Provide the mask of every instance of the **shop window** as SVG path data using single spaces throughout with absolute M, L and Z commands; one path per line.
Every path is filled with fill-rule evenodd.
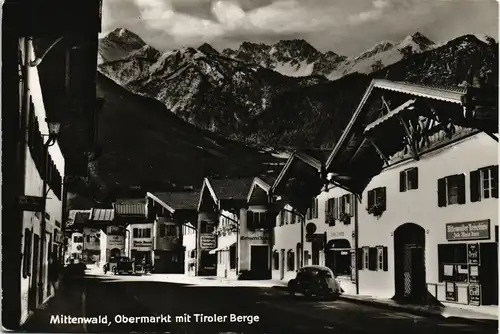
M 370 214 L 379 215 L 386 210 L 386 187 L 379 187 L 368 191 L 367 196 L 367 210 Z
M 369 269 L 369 247 L 363 247 L 362 250 L 362 258 L 363 264 L 362 269 L 366 269 L 365 270 Z
M 383 246 L 377 246 L 377 270 L 380 271 L 388 271 L 388 248 Z
M 466 282 L 468 277 L 467 254 L 467 244 L 439 244 L 438 247 L 439 282 L 447 281 L 458 282 Z
M 458 204 L 465 204 L 465 174 L 458 174 L 445 177 L 438 180 L 438 207 L 445 207 L 449 205 Z
M 292 249 L 287 252 L 287 271 L 294 271 L 295 269 L 295 255 Z
M 496 166 L 492 166 L 479 169 L 470 173 L 470 193 L 471 202 L 475 202 L 490 198 L 498 198 L 498 165 Z
M 73 238 L 73 242 L 78 243 L 82 243 L 83 241 L 83 236 L 74 236 Z
M 403 192 L 411 190 L 418 189 L 418 169 L 419 168 L 415 167 L 413 168 L 407 169 L 400 172 L 400 192 Z
M 276 251 L 274 251 L 273 254 L 273 269 L 275 270 L 279 270 L 279 253 Z
M 237 258 L 236 245 L 235 247 L 234 245 L 230 247 L 229 250 L 230 269 L 235 269 L 236 267 L 236 256 Z
M 309 264 L 309 260 L 310 254 L 309 256 L 309 251 L 304 251 L 304 266 L 308 266 Z
M 23 262 L 23 278 L 25 278 L 31 275 L 31 269 L 32 247 L 32 233 L 29 228 L 25 228 L 24 233 L 24 241 Z

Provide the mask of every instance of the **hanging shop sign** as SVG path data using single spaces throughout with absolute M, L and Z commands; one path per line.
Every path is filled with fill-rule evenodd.
M 22 211 L 44 212 L 44 197 L 30 196 L 25 195 L 18 198 L 18 202 L 20 206 Z
M 486 239 L 490 239 L 490 220 L 482 220 L 480 221 L 466 222 L 454 223 L 450 223 L 446 224 L 446 237 L 448 241 L 476 240 Z
M 468 288 L 468 294 L 469 304 L 475 306 L 480 306 L 481 304 L 481 286 L 478 284 L 470 284 Z
M 316 233 L 314 234 L 306 235 L 306 240 L 307 242 L 320 241 L 324 241 L 325 239 L 325 234 L 323 233 Z
M 201 249 L 206 250 L 216 249 L 217 240 L 215 235 L 211 233 L 206 233 L 208 234 L 201 234 L 200 237 L 200 245 Z
M 107 240 L 107 244 L 108 248 L 124 248 L 125 244 L 125 239 L 123 236 L 115 235 L 108 235 Z
M 477 243 L 472 243 L 474 244 L 469 244 L 467 245 L 468 255 L 468 263 L 471 264 L 479 264 L 479 244 Z
M 152 240 L 133 240 L 133 247 L 151 247 L 152 245 Z
M 446 301 L 451 301 L 455 302 L 458 300 L 458 296 L 457 289 L 455 282 L 451 282 L 447 281 L 445 283 Z

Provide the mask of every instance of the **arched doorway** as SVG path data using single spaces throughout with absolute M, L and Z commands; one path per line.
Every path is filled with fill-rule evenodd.
M 350 253 L 351 247 L 350 242 L 346 239 L 332 239 L 327 242 L 325 249 L 325 265 L 333 271 L 336 276 L 351 276 L 351 257 Z
M 427 293 L 426 282 L 425 257 L 425 230 L 419 225 L 412 223 L 405 223 L 397 228 L 394 233 L 395 279 L 395 299 L 411 300 L 413 302 L 424 302 Z

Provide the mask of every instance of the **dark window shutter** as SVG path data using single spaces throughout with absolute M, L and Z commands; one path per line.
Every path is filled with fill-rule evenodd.
M 369 190 L 371 191 L 368 191 L 367 195 L 368 199 L 367 203 L 368 207 L 366 208 L 369 208 L 373 206 L 375 201 L 374 195 L 374 190 Z
M 419 185 L 419 183 L 418 168 L 416 167 L 411 170 L 411 176 L 413 179 L 413 183 L 414 183 L 413 187 L 415 187 L 412 189 L 418 189 Z
M 479 170 L 475 170 L 475 171 L 470 172 L 470 198 L 471 202 L 477 202 L 481 200 L 480 187 L 479 180 L 480 182 L 480 175 Z
M 339 218 L 338 215 L 338 208 L 339 204 L 338 202 L 338 198 L 333 198 L 333 209 L 332 207 L 333 212 L 332 212 L 334 219 L 338 219 Z
M 388 247 L 383 247 L 383 271 L 388 271 Z
M 254 224 L 254 219 L 253 212 L 249 211 L 247 211 L 247 226 L 248 228 L 252 228 Z
M 379 195 L 381 199 L 381 206 L 382 210 L 386 210 L 386 201 L 387 203 L 386 194 L 386 187 L 382 187 L 378 189 L 380 193 Z
M 442 179 L 438 179 L 438 207 L 444 207 L 447 205 L 446 188 L 446 179 L 444 178 L 440 178 Z
M 491 170 L 492 176 L 492 183 L 491 188 L 492 186 L 492 197 L 494 198 L 498 198 L 498 165 L 494 166 L 493 166 Z
M 357 266 L 358 270 L 362 270 L 363 268 L 363 250 L 362 248 L 358 248 L 357 251 Z
M 369 268 L 367 268 L 371 271 L 376 271 L 377 269 L 377 248 L 373 247 L 370 247 L 369 250 Z
M 318 218 L 319 214 L 319 202 L 317 198 L 316 197 L 314 201 L 315 209 L 315 217 L 313 218 Z
M 355 202 L 357 200 L 355 195 L 353 194 L 351 194 L 350 197 L 350 211 L 349 213 L 352 218 L 354 216 L 354 212 Z
M 406 173 L 405 171 L 401 171 L 400 174 L 400 192 L 405 192 L 406 190 Z
M 460 175 L 456 175 L 456 177 L 458 188 L 458 203 L 461 204 L 465 204 L 466 202 L 466 193 L 465 178 L 465 174 L 458 174 Z

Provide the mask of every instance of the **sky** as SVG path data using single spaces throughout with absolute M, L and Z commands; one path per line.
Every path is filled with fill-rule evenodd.
M 304 39 L 322 52 L 331 51 L 348 56 L 356 55 L 382 41 L 398 41 L 408 35 L 418 31 L 437 43 L 444 42 L 465 34 L 489 35 L 498 40 L 498 0 L 103 0 L 103 35 L 117 28 L 126 28 L 136 33 L 149 44 L 163 51 L 189 46 L 196 47 L 206 42 L 220 50 L 227 47 L 236 48 L 244 41 L 271 44 L 283 39 Z

